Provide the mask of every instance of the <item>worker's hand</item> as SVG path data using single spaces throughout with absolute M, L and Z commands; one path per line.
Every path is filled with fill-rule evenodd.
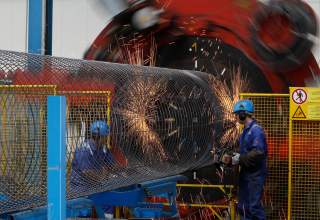
M 230 155 L 226 154 L 225 153 L 222 157 L 221 161 L 223 161 L 221 162 L 227 165 L 231 164 L 232 160 L 232 157 Z
M 238 153 L 233 153 L 232 160 L 232 165 L 238 165 L 240 160 L 240 154 Z

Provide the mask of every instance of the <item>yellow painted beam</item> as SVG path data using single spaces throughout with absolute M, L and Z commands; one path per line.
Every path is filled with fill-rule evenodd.
M 285 94 L 273 93 L 241 93 L 240 96 L 242 98 L 247 96 L 251 97 L 249 96 L 263 97 L 267 97 L 265 96 L 270 97 L 289 97 L 289 94 Z

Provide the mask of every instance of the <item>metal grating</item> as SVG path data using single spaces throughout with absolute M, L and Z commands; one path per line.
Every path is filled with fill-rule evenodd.
M 292 188 L 291 213 L 292 219 L 307 220 L 315 220 L 320 219 L 320 143 L 320 121 L 293 121 L 292 134 Z
M 252 100 L 255 107 L 255 117 L 265 130 L 267 136 L 268 148 L 268 166 L 269 172 L 266 183 L 263 201 L 267 217 L 267 219 L 272 219 L 276 220 L 283 219 L 287 219 L 287 211 L 288 207 L 287 203 L 288 191 L 288 143 L 289 121 L 289 95 L 283 94 L 242 94 L 242 98 Z
M 0 144 L 0 154 L 1 158 L 0 173 L 0 212 L 6 210 L 10 210 L 17 206 L 24 204 L 29 204 L 29 207 L 34 207 L 37 201 L 42 200 L 46 198 L 46 122 L 46 109 L 47 111 L 46 96 L 55 94 L 55 86 L 0 86 Z

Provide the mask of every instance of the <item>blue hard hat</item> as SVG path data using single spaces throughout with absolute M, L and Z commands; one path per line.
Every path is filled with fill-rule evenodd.
M 250 100 L 241 100 L 239 101 L 235 104 L 233 109 L 233 113 L 238 113 L 242 111 L 246 112 L 247 113 L 253 113 L 254 111 L 254 106 L 252 101 Z
M 109 133 L 109 127 L 105 121 L 101 120 L 96 120 L 98 121 L 94 121 L 90 126 L 90 130 L 91 134 L 103 136 L 107 136 Z

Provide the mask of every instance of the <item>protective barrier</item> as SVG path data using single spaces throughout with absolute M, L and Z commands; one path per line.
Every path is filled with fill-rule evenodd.
M 320 88 L 298 87 L 290 87 L 290 104 L 289 143 L 290 154 L 289 167 L 289 188 L 292 193 L 288 195 L 288 202 L 290 209 L 288 213 L 289 219 L 315 219 L 320 219 Z
M 242 94 L 241 98 L 253 100 L 256 111 L 255 115 L 257 119 L 265 129 L 268 138 L 269 154 L 268 162 L 269 174 L 267 180 L 263 202 L 267 213 L 267 219 L 315 219 L 320 219 L 320 121 L 314 120 L 308 120 L 306 108 L 299 103 L 293 108 L 291 106 L 292 94 L 246 94 Z M 314 117 L 320 117 L 314 115 L 319 112 L 319 107 L 311 107 Z M 312 104 L 319 101 L 317 95 Z
M 293 121 L 292 126 L 292 174 L 291 185 L 292 189 L 291 204 L 291 219 L 302 220 L 315 220 L 320 219 L 320 143 L 320 121 Z
M 99 119 L 105 121 L 110 128 L 111 124 L 111 91 L 57 91 L 57 94 L 60 95 L 66 96 L 67 106 L 66 121 L 67 119 L 67 182 L 70 182 L 71 178 L 72 168 L 72 162 L 74 158 L 74 153 L 81 145 L 85 140 L 90 135 L 86 129 L 95 119 Z M 113 148 L 113 153 L 117 160 L 123 164 L 127 163 L 126 162 L 124 157 L 120 158 L 120 152 L 114 152 Z M 111 150 L 111 137 L 108 133 L 105 148 L 105 150 Z M 70 189 L 70 184 L 67 184 L 67 188 Z
M 263 201 L 267 216 L 267 219 L 272 219 L 277 220 L 282 219 L 286 219 L 288 207 L 288 162 L 288 148 L 289 126 L 289 94 L 251 94 L 242 94 L 241 98 L 249 99 L 252 100 L 255 106 L 255 117 L 265 130 L 267 137 L 269 150 L 268 155 L 268 166 L 269 172 L 265 188 Z
M 0 214 L 4 210 L 12 210 L 22 204 L 29 204 L 29 207 L 34 207 L 38 201 L 45 199 L 46 193 L 46 134 L 46 115 L 47 107 L 46 96 L 55 94 L 56 87 L 52 85 L 16 85 L 11 86 L 0 86 L 0 121 L 0 125 L 1 129 L 0 134 L 0 152 L 1 158 L 0 181 Z

